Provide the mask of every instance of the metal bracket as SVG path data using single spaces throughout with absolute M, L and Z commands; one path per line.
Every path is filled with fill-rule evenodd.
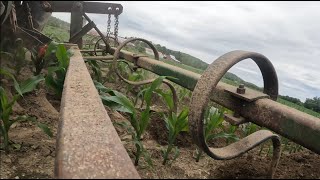
M 149 57 L 147 55 L 139 54 L 132 54 L 132 55 L 134 59 L 135 60 L 133 64 L 134 64 L 133 70 L 136 71 L 139 67 L 137 63 L 138 58 L 143 57 Z
M 227 87 L 223 90 L 225 91 L 231 94 L 231 95 L 246 101 L 248 102 L 252 102 L 259 99 L 266 98 L 270 98 L 270 96 L 261 92 L 255 91 L 248 88 L 247 88 L 245 93 L 243 94 L 238 93 L 237 91 L 238 90 L 233 87 Z
M 109 3 L 95 2 L 91 2 L 85 1 L 87 2 L 83 2 L 83 11 L 86 13 L 105 14 L 112 14 L 119 15 L 123 12 L 123 8 L 121 4 Z M 75 1 L 50 1 L 50 2 L 52 9 L 53 12 L 70 12 L 74 2 L 77 2 Z
M 89 22 L 89 23 L 85 25 L 82 29 L 72 36 L 69 40 L 70 43 L 77 43 L 79 39 L 83 37 L 88 32 L 93 28 L 96 26 L 94 22 L 92 21 Z
M 238 125 L 246 123 L 247 121 L 246 119 L 240 116 L 238 117 L 233 116 L 235 115 L 228 114 L 224 114 L 224 120 L 228 122 L 232 125 L 234 126 L 238 126 Z
M 51 40 L 52 42 L 52 39 L 38 31 L 39 30 L 34 29 L 32 30 L 25 28 L 21 27 L 22 30 L 23 28 L 23 30 L 36 38 L 44 44 L 49 43 Z
M 132 54 L 133 58 L 137 58 L 135 59 L 142 57 L 149 57 L 147 55 L 139 54 Z

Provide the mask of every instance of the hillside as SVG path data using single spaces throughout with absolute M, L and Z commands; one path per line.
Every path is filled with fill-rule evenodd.
M 161 60 L 169 64 L 177 66 L 194 72 L 200 74 L 207 68 L 208 64 L 200 59 L 183 52 L 172 50 L 160 45 L 161 44 L 155 44 L 156 49 L 163 55 L 167 55 L 167 58 L 161 58 Z M 314 116 L 320 118 L 320 98 L 315 97 L 314 99 L 307 99 L 305 103 L 302 102 L 296 98 L 291 97 L 287 96 L 283 96 L 279 95 L 278 102 L 289 106 Z M 70 24 L 66 22 L 54 17 L 50 17 L 48 22 L 43 31 L 43 33 L 47 35 L 55 40 L 62 42 L 67 42 L 69 38 L 69 28 Z M 232 73 L 227 72 L 224 76 L 222 80 L 224 82 L 236 86 L 243 84 L 247 87 L 257 90 L 261 91 L 264 89 L 253 84 L 245 81 L 236 75 Z M 137 41 L 134 43 L 135 47 L 126 47 L 125 49 L 132 52 L 141 53 L 148 55 L 146 52 L 147 45 L 143 43 Z M 84 40 L 91 40 L 94 36 L 88 34 L 84 36 Z M 170 55 L 174 56 L 176 60 L 170 59 Z
M 70 31 L 69 33 L 70 27 L 70 23 L 66 22 L 55 17 L 51 16 L 48 21 L 46 25 L 42 31 L 44 34 L 48 36 L 52 39 L 59 42 L 68 42 L 70 37 Z M 89 40 L 93 38 L 94 36 L 88 34 L 86 35 L 85 35 L 83 39 L 85 40 Z

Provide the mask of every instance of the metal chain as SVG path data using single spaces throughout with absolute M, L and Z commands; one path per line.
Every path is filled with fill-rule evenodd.
M 26 6 L 28 18 L 28 24 L 30 29 L 34 29 L 32 16 L 31 13 L 31 9 L 28 3 L 26 1 Z
M 118 46 L 117 42 L 118 44 L 118 33 L 119 19 L 119 15 L 116 14 L 115 16 L 114 14 L 115 18 L 114 31 L 114 35 L 115 39 L 114 46 L 117 47 Z
M 110 44 L 109 41 L 111 26 L 111 14 L 108 14 L 107 28 L 107 34 L 106 39 L 108 43 L 109 44 Z

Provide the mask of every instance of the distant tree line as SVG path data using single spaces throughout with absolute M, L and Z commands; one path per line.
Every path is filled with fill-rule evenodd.
M 173 51 L 175 50 L 168 49 L 164 46 L 159 45 L 161 44 L 156 44 L 155 47 L 158 51 L 164 54 L 169 55 L 173 55 L 177 60 L 186 65 L 194 67 L 200 69 L 204 70 L 207 68 L 208 64 L 197 58 L 188 54 L 178 51 Z
M 304 108 L 305 107 L 312 110 L 316 112 L 319 112 L 320 114 L 320 97 L 315 97 L 312 99 L 307 98 L 304 104 Z
M 287 96 L 283 96 L 279 95 L 279 97 L 290 102 L 294 103 L 298 105 L 303 106 L 306 108 L 320 113 L 320 97 L 316 97 L 309 99 L 311 98 L 307 98 L 304 103 L 302 102 L 298 99 L 293 97 Z

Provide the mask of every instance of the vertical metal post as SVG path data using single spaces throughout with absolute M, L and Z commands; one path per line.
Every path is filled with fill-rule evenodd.
M 74 2 L 74 3 L 72 7 L 71 14 L 70 35 L 70 38 L 74 36 L 78 31 L 82 29 L 83 25 L 83 16 L 82 18 L 83 10 L 83 1 L 78 1 Z M 82 47 L 82 36 L 77 42 L 79 48 L 81 49 Z M 70 43 L 70 40 L 69 41 Z

